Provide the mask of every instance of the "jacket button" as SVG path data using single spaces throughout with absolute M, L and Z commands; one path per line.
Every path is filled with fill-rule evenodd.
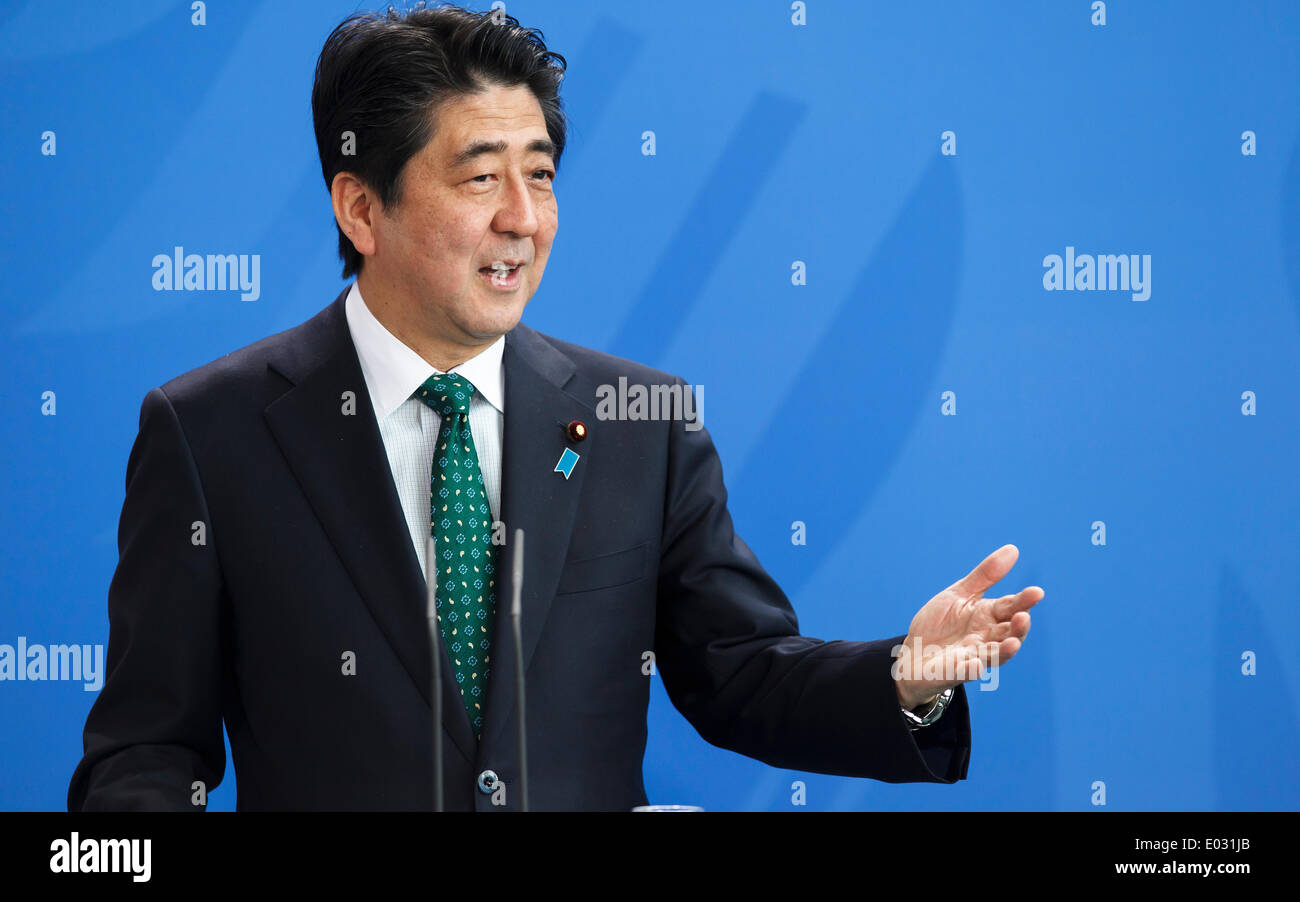
M 499 782 L 498 775 L 492 770 L 488 769 L 479 774 L 477 780 L 477 786 L 482 793 L 490 795 L 496 788 Z

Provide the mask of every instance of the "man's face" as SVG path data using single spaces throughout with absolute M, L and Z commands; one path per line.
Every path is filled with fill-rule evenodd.
M 408 161 L 403 171 L 400 203 L 372 217 L 377 251 L 364 261 L 364 274 L 377 280 L 432 332 L 449 342 L 477 347 L 514 328 L 541 280 L 558 223 L 551 147 L 539 102 L 526 86 L 504 87 L 493 85 L 483 94 L 452 98 L 437 110 L 433 139 Z M 522 262 L 510 276 L 492 275 L 493 261 Z

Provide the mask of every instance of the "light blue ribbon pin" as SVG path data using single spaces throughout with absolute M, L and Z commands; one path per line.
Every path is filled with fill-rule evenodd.
M 570 448 L 565 448 L 553 471 L 563 473 L 566 480 L 570 477 L 574 467 L 579 459 L 579 455 Z

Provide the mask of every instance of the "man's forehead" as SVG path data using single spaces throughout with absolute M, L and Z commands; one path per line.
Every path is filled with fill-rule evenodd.
M 484 93 L 459 96 L 446 101 L 436 115 L 437 131 L 443 140 L 436 142 L 453 165 L 489 153 L 542 152 L 554 155 L 540 105 L 530 90 L 524 86 L 505 88 L 494 86 Z
M 527 134 L 495 137 L 483 137 L 471 138 L 453 146 L 446 164 L 453 168 L 470 163 L 479 158 L 493 155 L 522 153 L 526 154 L 541 153 L 553 159 L 555 155 L 554 145 L 548 138 Z

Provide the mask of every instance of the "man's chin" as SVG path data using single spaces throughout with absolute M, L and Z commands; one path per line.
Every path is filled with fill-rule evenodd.
M 532 293 L 528 286 L 521 286 L 518 292 L 467 298 L 457 309 L 450 311 L 451 324 L 457 327 L 463 335 L 471 337 L 477 342 L 490 342 L 513 329 L 520 321 Z
M 478 318 L 471 322 L 466 322 L 461 324 L 462 331 L 479 341 L 490 342 L 513 329 L 520 321 L 522 317 L 522 308 L 509 315 L 504 315 Z

